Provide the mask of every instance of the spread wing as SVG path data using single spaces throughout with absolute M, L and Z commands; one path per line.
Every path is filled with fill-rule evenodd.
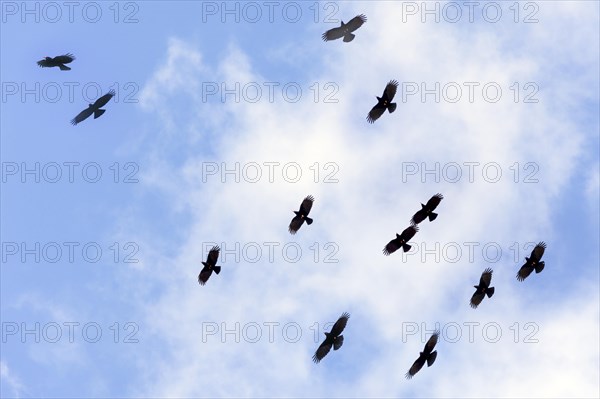
M 391 80 L 386 86 L 386 87 L 383 93 L 382 98 L 387 100 L 390 101 L 392 100 L 396 93 L 397 89 L 399 83 L 395 80 Z
M 350 314 L 346 312 L 344 312 L 341 316 L 336 322 L 333 326 L 331 330 L 331 335 L 336 336 L 340 335 L 343 331 L 345 327 L 350 316 Z
M 405 376 L 408 379 L 410 379 L 422 368 L 426 361 L 426 356 L 422 354 L 419 357 L 413 364 Z
M 473 295 L 470 301 L 470 306 L 473 308 L 477 308 L 484 298 L 485 296 L 485 292 L 478 290 L 476 290 L 476 291 Z
M 314 196 L 310 195 L 305 198 L 301 204 L 300 208 L 300 212 L 304 214 L 304 215 L 308 215 L 312 207 L 314 200 Z
M 412 223 L 416 225 L 417 224 L 421 223 L 427 217 L 427 213 L 425 209 L 421 209 L 414 214 L 411 220 Z
M 480 278 L 479 286 L 482 287 L 488 288 L 490 285 L 492 277 L 493 270 L 490 268 L 486 268 L 482 274 Z
M 405 242 L 407 242 L 414 237 L 414 236 L 418 231 L 418 227 L 414 225 L 412 225 L 410 226 L 404 230 L 400 236 Z
M 356 30 L 362 26 L 367 20 L 366 15 L 362 14 L 351 19 L 346 25 L 346 26 L 350 33 Z
M 98 99 L 97 99 L 93 105 L 95 109 L 97 109 L 101 108 L 109 102 L 111 98 L 115 95 L 115 91 L 114 90 L 110 90 L 109 92 Z
M 345 33 L 344 32 L 345 29 L 341 27 L 337 27 L 331 29 L 327 31 L 322 35 L 322 39 L 325 41 L 335 40 L 343 37 Z
M 219 256 L 219 252 L 220 250 L 219 246 L 213 246 L 213 247 L 209 252 L 206 263 L 212 266 L 215 266 L 217 262 Z
M 373 123 L 382 116 L 386 109 L 387 108 L 379 103 L 373 107 L 368 114 L 366 119 L 369 123 Z
M 212 273 L 212 269 L 211 269 L 206 266 L 201 270 L 201 271 L 198 277 L 198 281 L 200 285 L 205 285 Z
M 75 61 L 75 56 L 70 53 L 67 53 L 67 54 L 59 56 L 53 58 L 53 60 L 55 63 L 66 64 L 72 62 L 74 59 Z
M 518 281 L 523 281 L 531 274 L 534 269 L 534 267 L 529 265 L 528 261 L 526 264 L 521 267 L 516 276 Z
M 443 198 L 443 195 L 438 193 L 430 198 L 426 205 L 427 209 L 431 210 L 431 211 L 435 210 Z
M 531 258 L 536 261 L 540 261 L 545 251 L 546 246 L 545 242 L 539 242 L 532 251 L 531 254 Z
M 291 234 L 296 234 L 296 233 L 300 228 L 304 222 L 304 218 L 303 220 L 301 216 L 295 216 L 291 221 L 289 226 L 288 229 Z
M 401 247 L 400 243 L 402 239 L 396 238 L 395 238 L 388 243 L 383 250 L 383 254 L 387 256 L 388 256 L 396 251 Z
M 319 347 L 315 353 L 312 358 L 315 363 L 319 363 L 329 352 L 331 350 L 332 344 L 328 342 L 325 340 Z
M 94 110 L 92 107 L 88 107 L 77 115 L 76 117 L 71 120 L 71 124 L 76 125 L 86 119 L 93 114 Z
M 49 60 L 43 59 L 37 62 L 37 64 L 41 67 L 54 67 L 55 65 L 52 60 Z
M 439 334 L 440 333 L 436 331 L 429 339 L 425 346 L 424 351 L 424 353 L 429 354 L 433 351 L 434 348 L 438 341 Z

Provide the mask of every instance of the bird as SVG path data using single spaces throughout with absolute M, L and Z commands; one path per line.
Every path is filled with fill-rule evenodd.
M 409 251 L 412 246 L 406 243 L 419 231 L 418 226 L 412 225 L 407 228 L 399 235 L 396 232 L 396 238 L 392 240 L 384 247 L 383 251 L 384 255 L 388 256 L 393 253 L 401 247 L 402 247 L 404 252 Z
M 54 57 L 54 58 L 46 56 L 45 58 L 37 62 L 39 66 L 44 68 L 49 67 L 59 67 L 60 70 L 67 71 L 72 69 L 64 65 L 72 62 L 76 57 L 72 54 L 68 53 L 63 55 Z
M 396 109 L 397 104 L 391 102 L 397 91 L 398 83 L 396 80 L 391 80 L 386 86 L 382 95 L 382 97 L 377 97 L 378 103 L 372 108 L 367 116 L 367 121 L 370 123 L 374 123 L 377 119 L 381 117 L 387 108 L 389 113 L 393 113 Z
M 439 335 L 439 331 L 436 331 L 429 339 L 424 348 L 423 352 L 420 352 L 419 358 L 415 361 L 409 370 L 405 375 L 406 379 L 411 379 L 423 366 L 427 362 L 428 367 L 434 364 L 437 356 L 437 351 L 432 351 L 437 343 Z
M 79 113 L 76 117 L 71 120 L 71 124 L 76 125 L 86 119 L 93 114 L 95 119 L 101 116 L 106 110 L 100 109 L 109 102 L 108 101 L 115 95 L 115 90 L 110 90 L 109 92 L 96 100 L 93 104 L 89 104 L 88 108 Z
M 300 206 L 299 211 L 293 211 L 296 216 L 292 219 L 288 228 L 290 233 L 294 235 L 298 231 L 305 221 L 309 225 L 313 223 L 313 219 L 308 217 L 313 203 L 315 199 L 312 195 L 308 195 L 303 201 Z
M 421 204 L 421 210 L 417 211 L 413 216 L 411 220 L 411 223 L 416 225 L 420 223 L 428 217 L 430 222 L 434 221 L 437 218 L 438 214 L 433 212 L 437 207 L 443 198 L 443 195 L 438 193 L 429 199 L 426 205 Z
M 518 272 L 516 277 L 518 281 L 523 281 L 531 274 L 534 269 L 536 273 L 540 273 L 545 267 L 545 262 L 540 261 L 543 255 L 546 248 L 545 242 L 540 242 L 535 246 L 530 255 L 531 256 L 525 258 L 526 263 L 522 266 Z
M 345 338 L 341 334 L 346 326 L 348 320 L 351 314 L 344 312 L 341 316 L 335 323 L 332 328 L 330 332 L 324 332 L 326 337 L 325 339 L 318 348 L 312 358 L 315 363 L 319 363 L 329 352 L 332 346 L 334 350 L 338 350 L 343 344 Z
M 352 18 L 346 25 L 342 20 L 340 27 L 333 28 L 323 33 L 322 38 L 325 41 L 335 40 L 343 37 L 343 42 L 350 42 L 355 39 L 355 35 L 351 33 L 355 31 L 363 25 L 367 20 L 366 16 L 362 14 Z
M 204 266 L 198 276 L 198 281 L 200 285 L 205 285 L 214 270 L 215 274 L 219 274 L 221 270 L 221 266 L 216 265 L 218 258 L 220 249 L 219 246 L 213 246 L 211 250 L 209 251 L 206 262 L 202 262 L 203 266 Z
M 472 296 L 470 302 L 470 306 L 473 308 L 477 308 L 482 301 L 486 295 L 490 298 L 494 295 L 495 288 L 490 286 L 493 270 L 490 268 L 486 268 L 482 274 L 480 278 L 479 285 L 475 285 L 474 287 L 476 290 Z

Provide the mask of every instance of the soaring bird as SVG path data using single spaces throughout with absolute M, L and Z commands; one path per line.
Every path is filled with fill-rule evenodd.
M 72 69 L 64 65 L 70 63 L 75 60 L 75 56 L 69 53 L 59 56 L 54 57 L 54 58 L 46 56 L 45 58 L 36 63 L 41 67 L 59 67 L 60 70 L 67 71 Z
M 411 225 L 403 231 L 401 235 L 396 234 L 396 238 L 392 240 L 387 244 L 383 250 L 384 255 L 388 256 L 389 255 L 397 250 L 402 247 L 404 252 L 410 251 L 411 245 L 406 243 L 418 232 L 418 226 Z
M 216 265 L 218 258 L 220 249 L 218 246 L 214 246 L 209 252 L 206 262 L 201 262 L 204 266 L 198 276 L 198 281 L 200 285 L 205 285 L 214 270 L 215 274 L 219 274 L 221 270 L 221 266 Z
M 346 311 L 341 316 L 335 323 L 329 333 L 325 332 L 324 333 L 326 337 L 325 339 L 318 348 L 312 358 L 315 363 L 319 363 L 329 352 L 332 346 L 334 350 L 337 350 L 343 345 L 344 339 L 343 335 L 341 335 L 345 327 L 350 316 Z
M 96 100 L 93 104 L 89 104 L 88 108 L 79 113 L 76 117 L 71 120 L 71 124 L 76 125 L 86 119 L 93 114 L 95 119 L 101 116 L 106 110 L 100 109 L 109 102 L 108 101 L 115 95 L 115 90 L 110 90 L 109 92 Z
M 367 117 L 367 121 L 370 123 L 374 123 L 377 119 L 381 117 L 387 108 L 389 113 L 393 113 L 396 109 L 397 104 L 391 102 L 397 91 L 398 83 L 396 80 L 391 80 L 386 86 L 382 95 L 382 97 L 377 97 L 378 103 L 372 108 Z
M 350 42 L 355 38 L 355 34 L 350 33 L 355 31 L 365 23 L 367 19 L 365 15 L 361 14 L 353 18 L 346 24 L 341 20 L 341 27 L 333 28 L 327 31 L 322 35 L 322 39 L 325 41 L 335 40 L 343 37 L 343 42 Z
M 420 223 L 428 217 L 430 222 L 436 219 L 438 215 L 433 212 L 437 207 L 443 198 L 443 195 L 438 193 L 429 199 L 426 205 L 421 204 L 421 209 L 413 215 L 411 222 L 416 225 Z
M 540 261 L 544 253 L 546 246 L 545 242 L 540 242 L 535 246 L 530 255 L 531 256 L 525 258 L 526 262 L 520 269 L 517 274 L 517 280 L 522 281 L 526 279 L 534 270 L 539 273 L 543 270 L 545 266 L 545 262 Z
M 479 285 L 475 285 L 474 287 L 476 290 L 472 297 L 470 301 L 470 306 L 473 308 L 477 308 L 482 301 L 486 295 L 490 298 L 494 295 L 495 288 L 490 286 L 493 270 L 490 268 L 486 268 L 482 275 L 481 274 Z
M 289 232 L 294 235 L 300 228 L 303 224 L 305 220 L 308 225 L 313 224 L 313 219 L 308 217 L 313 203 L 315 199 L 312 195 L 308 195 L 303 201 L 300 206 L 299 211 L 293 211 L 296 215 L 291 221 L 289 227 Z
M 405 376 L 407 379 L 411 379 L 423 366 L 426 361 L 429 368 L 435 362 L 437 355 L 437 351 L 432 351 L 437 343 L 439 335 L 439 331 L 436 331 L 429 339 L 424 348 L 423 352 L 420 352 L 419 358 L 415 361 Z

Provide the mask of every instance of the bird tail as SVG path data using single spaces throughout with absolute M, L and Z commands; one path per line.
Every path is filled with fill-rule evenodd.
M 337 337 L 336 341 L 335 341 L 333 349 L 336 350 L 337 350 L 343 345 L 344 339 L 343 335 L 339 335 L 341 336 Z
M 106 110 L 101 109 L 97 109 L 99 110 L 94 111 L 94 119 L 95 119 L 101 116 L 105 111 Z
M 429 221 L 431 222 L 435 220 L 439 214 L 431 212 L 433 213 L 430 213 L 429 217 Z
M 490 287 L 486 289 L 486 292 L 485 292 L 489 299 L 490 298 L 493 296 L 493 295 L 495 291 L 495 287 Z
M 408 252 L 410 250 L 412 246 L 410 245 L 405 243 L 405 244 L 402 245 L 402 247 L 404 252 Z
M 543 262 L 539 262 L 535 267 L 535 269 L 536 273 L 540 273 L 544 268 L 545 266 L 545 262 L 541 261 Z
M 219 274 L 221 270 L 221 266 L 214 266 L 213 269 L 216 274 Z
M 396 103 L 390 103 L 388 106 L 388 111 L 389 113 L 393 113 L 396 109 L 397 105 Z
M 71 68 L 62 64 L 59 65 L 60 70 L 66 71 L 71 70 Z
M 344 42 L 351 42 L 353 39 L 354 41 L 355 35 L 351 33 L 349 33 L 345 35 L 343 39 Z
M 427 359 L 427 363 L 428 367 L 429 367 L 434 364 L 435 361 L 437 356 L 437 351 L 433 351 L 429 356 Z
M 311 225 L 313 223 L 313 219 L 311 218 L 307 217 L 305 218 L 307 225 Z

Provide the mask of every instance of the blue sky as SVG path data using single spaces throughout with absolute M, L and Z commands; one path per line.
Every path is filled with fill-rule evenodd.
M 480 2 L 470 22 L 466 2 L 427 2 L 434 14 L 424 14 L 423 2 L 141 2 L 76 2 L 72 19 L 63 3 L 30 3 L 2 2 L 1 49 L 1 323 L 0 396 L 11 397 L 597 397 L 599 390 L 599 69 L 599 3 L 584 1 Z M 420 204 L 437 192 L 445 194 L 435 222 L 422 222 L 409 254 L 381 255 L 383 246 L 406 227 Z M 310 360 L 328 324 L 349 311 L 344 346 L 316 365 Z M 436 326 L 442 330 L 436 363 L 407 382 L 404 375 Z M 370 124 L 364 119 L 389 80 L 398 79 L 397 110 Z M 544 271 L 519 283 L 514 277 L 532 246 L 541 240 L 547 242 Z M 321 41 L 321 33 L 361 13 L 368 17 L 351 43 Z M 113 87 L 117 92 L 102 117 L 73 126 L 68 122 L 93 100 Z M 467 303 L 484 268 L 493 267 L 496 293 L 473 311 Z M 311 215 L 316 221 L 291 237 L 286 228 L 303 198 L 311 193 L 316 199 Z M 217 244 L 228 251 L 218 259 L 223 271 L 200 287 L 196 279 L 210 247 Z M 70 52 L 77 56 L 70 71 L 38 68 L 37 60 Z M 455 182 L 449 172 L 458 164 L 463 176 Z M 481 253 L 483 248 L 501 248 L 499 256 Z M 239 183 L 222 169 L 233 170 L 239 166 Z M 452 23 L 456 8 L 463 16 Z M 476 165 L 470 182 L 468 165 Z

